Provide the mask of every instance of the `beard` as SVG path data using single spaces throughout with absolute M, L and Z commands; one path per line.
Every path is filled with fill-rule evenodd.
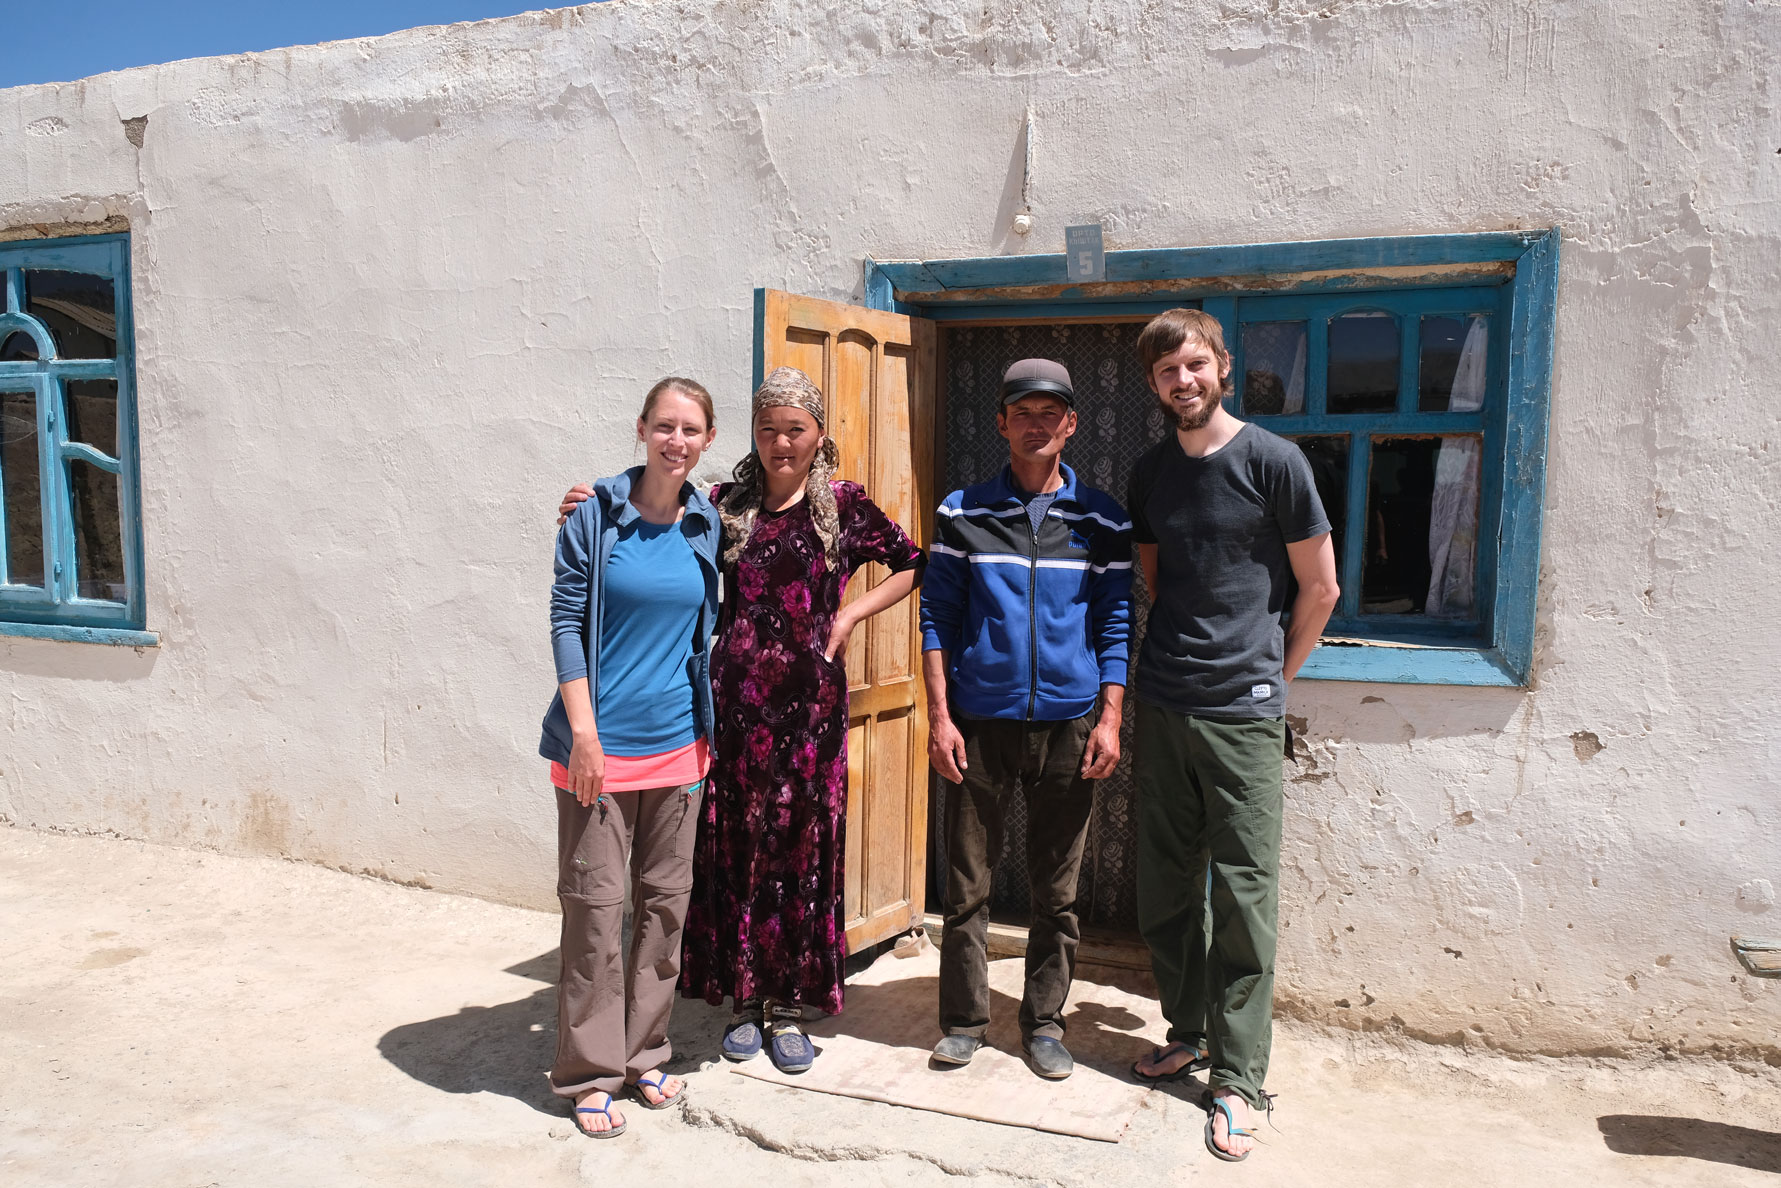
M 1204 427 L 1221 405 L 1223 393 L 1219 393 L 1219 399 L 1203 400 L 1200 407 L 1196 412 L 1189 414 L 1178 413 L 1170 399 L 1159 395 L 1157 399 L 1166 416 L 1174 421 L 1177 429 L 1183 432 L 1191 432 Z

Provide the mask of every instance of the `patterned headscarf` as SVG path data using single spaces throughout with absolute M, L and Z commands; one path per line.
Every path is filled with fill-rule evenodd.
M 726 567 L 734 564 L 750 538 L 763 502 L 765 471 L 758 453 L 752 450 L 733 468 L 734 483 L 725 493 L 718 510 L 728 544 L 722 561 Z M 839 452 L 835 441 L 826 435 L 812 462 L 806 482 L 806 500 L 831 573 L 839 569 L 837 505 L 830 481 L 838 468 Z M 820 429 L 826 426 L 822 392 L 802 370 L 781 366 L 769 373 L 754 396 L 750 423 L 764 409 L 781 406 L 798 408 L 812 415 Z

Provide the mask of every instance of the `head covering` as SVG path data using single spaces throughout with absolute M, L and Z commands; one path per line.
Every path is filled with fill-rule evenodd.
M 1069 407 L 1074 408 L 1074 395 L 1069 373 L 1063 364 L 1054 360 L 1030 357 L 1011 364 L 1005 372 L 1002 387 L 1002 397 L 1004 405 L 1012 404 L 1026 395 L 1051 395 L 1061 400 Z
M 733 469 L 734 482 L 726 491 L 718 509 L 727 545 L 722 559 L 725 566 L 733 565 L 748 542 L 761 509 L 765 486 L 765 469 L 757 452 L 752 450 Z M 835 441 L 826 435 L 811 464 L 806 481 L 806 498 L 831 573 L 839 569 L 838 540 L 838 513 L 831 480 L 838 466 L 839 454 Z M 750 422 L 768 407 L 793 407 L 809 413 L 822 429 L 826 422 L 822 392 L 802 370 L 781 366 L 769 373 L 754 396 Z

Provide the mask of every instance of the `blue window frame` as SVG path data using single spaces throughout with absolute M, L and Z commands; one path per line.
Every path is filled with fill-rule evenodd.
M 157 640 L 143 629 L 145 617 L 128 246 L 126 234 L 0 244 L 0 621 L 0 633 L 142 645 Z
M 1232 412 L 1300 443 L 1311 460 L 1334 525 L 1343 595 L 1324 640 L 1300 674 L 1315 679 L 1516 686 L 1527 684 L 1532 658 L 1559 244 L 1554 230 L 1108 252 L 1105 283 L 1067 285 L 1062 254 L 937 261 L 866 262 L 866 304 L 939 320 L 1046 319 L 1149 315 L 1172 306 L 1196 304 L 1220 320 L 1233 356 Z

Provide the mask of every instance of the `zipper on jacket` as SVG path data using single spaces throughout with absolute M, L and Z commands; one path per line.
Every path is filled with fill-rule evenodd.
M 1036 585 L 1039 556 L 1039 531 L 1033 524 L 1029 513 L 1025 517 L 1028 521 L 1031 544 L 1031 567 L 1029 571 L 1029 647 L 1030 653 L 1029 676 L 1030 680 L 1028 709 L 1025 719 L 1029 722 L 1033 720 L 1036 708 L 1038 653 L 1036 614 Z

